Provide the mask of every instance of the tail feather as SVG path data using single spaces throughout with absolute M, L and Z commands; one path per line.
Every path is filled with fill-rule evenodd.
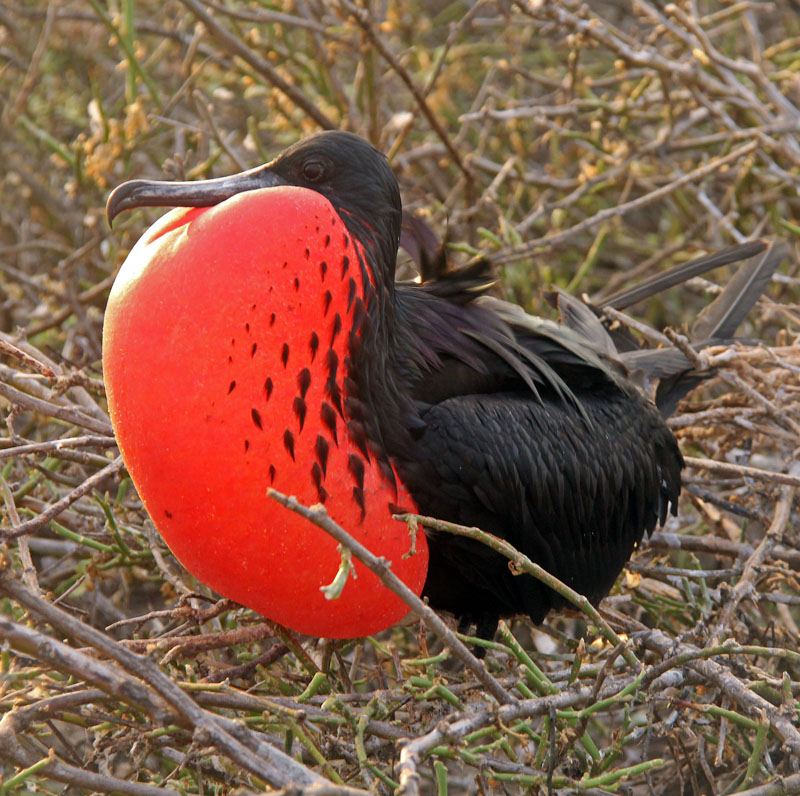
M 691 328 L 691 338 L 693 342 L 732 338 L 741 323 L 768 286 L 775 270 L 788 253 L 788 247 L 785 242 L 779 241 L 769 245 L 761 258 L 757 259 L 753 258 L 739 268 L 719 295 L 698 316 Z
M 620 291 L 602 299 L 600 304 L 622 310 L 632 305 L 716 268 L 743 260 L 759 254 L 767 247 L 767 243 L 761 240 L 753 240 L 741 244 L 737 244 L 674 267 L 641 282 L 634 287 Z
M 723 290 L 698 316 L 691 328 L 690 342 L 696 351 L 716 342 L 728 342 L 733 339 L 738 327 L 769 285 L 772 275 L 789 250 L 782 241 L 769 244 L 754 240 L 754 246 L 744 244 L 724 250 L 722 259 L 710 256 L 681 267 L 687 279 L 697 275 L 701 264 L 707 270 L 737 259 L 736 254 L 752 258 L 739 268 Z M 714 370 L 698 370 L 685 354 L 677 348 L 641 349 L 620 353 L 620 358 L 629 370 L 632 377 L 644 391 L 650 394 L 664 417 L 671 415 L 685 395 L 713 374 Z M 644 295 L 635 288 L 623 298 L 617 295 L 617 308 L 632 296 Z M 670 278 L 663 283 L 671 286 L 676 283 Z M 758 259 L 748 252 L 763 255 Z M 656 280 L 648 280 L 651 289 Z M 674 276 L 676 268 L 668 273 Z

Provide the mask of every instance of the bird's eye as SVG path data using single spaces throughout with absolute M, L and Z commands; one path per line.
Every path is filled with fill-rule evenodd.
M 313 160 L 303 164 L 303 177 L 310 182 L 316 182 L 321 181 L 325 174 L 325 166 L 319 161 Z

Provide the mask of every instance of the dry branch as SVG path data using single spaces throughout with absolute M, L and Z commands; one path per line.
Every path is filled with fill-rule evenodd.
M 398 596 L 421 618 L 425 621 L 444 642 L 449 650 L 471 671 L 497 701 L 503 705 L 517 701 L 491 675 L 486 668 L 453 633 L 435 612 L 431 609 L 400 580 L 389 568 L 389 562 L 374 555 L 329 517 L 324 506 L 308 507 L 302 505 L 293 497 L 287 496 L 274 489 L 268 489 L 268 496 L 278 502 L 286 508 L 299 514 L 333 537 L 376 575 L 384 585 Z

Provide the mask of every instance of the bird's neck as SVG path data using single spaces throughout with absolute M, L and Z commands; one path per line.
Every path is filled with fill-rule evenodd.
M 349 423 L 366 434 L 370 447 L 380 466 L 388 472 L 390 460 L 406 451 L 411 443 L 411 430 L 418 421 L 410 390 L 406 363 L 408 332 L 403 314 L 397 311 L 397 295 L 393 281 L 384 278 L 395 269 L 377 261 L 384 253 L 368 244 L 359 250 L 363 258 L 361 273 L 365 275 L 363 282 L 363 298 L 355 301 L 352 316 L 353 325 L 346 364 L 347 372 L 344 406 Z M 396 248 L 391 256 L 396 258 Z

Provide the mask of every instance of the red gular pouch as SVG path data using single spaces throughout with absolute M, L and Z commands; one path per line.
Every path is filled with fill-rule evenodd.
M 398 504 L 414 512 L 416 505 L 397 477 L 392 480 L 348 435 L 346 365 L 353 292 L 364 294 L 360 267 L 344 268 L 342 263 L 358 261 L 357 247 L 331 203 L 317 191 L 291 186 L 245 191 L 209 208 L 173 209 L 146 231 L 123 265 L 109 297 L 103 336 L 103 363 L 112 422 L 126 466 L 149 513 L 168 546 L 191 573 L 214 590 L 299 633 L 346 639 L 378 632 L 401 620 L 409 608 L 358 561 L 339 598 L 329 600 L 320 589 L 332 582 L 342 561 L 335 541 L 323 531 L 266 496 L 270 486 L 307 504 L 323 503 L 331 517 L 375 554 L 389 559 L 393 571 L 418 595 L 423 588 L 428 560 L 426 539 L 419 533 L 413 556 L 407 527 L 390 516 Z

